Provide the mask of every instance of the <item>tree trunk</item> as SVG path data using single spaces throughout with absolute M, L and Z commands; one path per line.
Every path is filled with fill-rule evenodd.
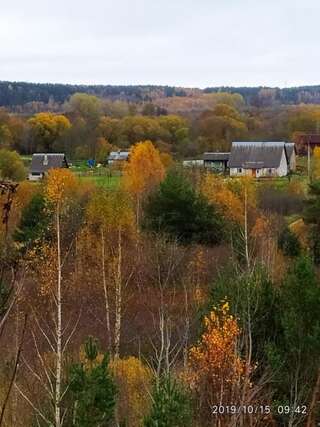
M 247 198 L 247 188 L 245 188 L 244 201 L 244 228 L 245 248 L 245 252 L 246 262 L 248 270 L 250 269 L 250 260 L 249 253 L 248 234 L 248 225 Z
M 111 341 L 111 337 L 110 316 L 110 310 L 108 292 L 106 279 L 105 258 L 105 241 L 104 230 L 102 226 L 101 229 L 101 246 L 102 268 L 102 276 L 104 293 L 105 303 L 106 318 L 107 336 L 107 341 L 109 348 L 110 353 L 112 349 Z
M 120 341 L 121 333 L 122 301 L 122 231 L 120 226 L 118 232 L 118 255 L 116 276 L 115 285 L 116 289 L 115 308 L 115 335 L 114 340 L 115 354 L 116 359 L 119 357 Z
M 57 346 L 56 355 L 56 372 L 55 395 L 55 427 L 61 427 L 61 406 L 60 408 L 61 400 L 61 390 L 62 368 L 62 288 L 61 290 L 62 280 L 61 250 L 60 231 L 60 208 L 58 204 L 56 215 L 56 223 L 57 245 L 57 293 L 56 297 L 57 311 L 56 336 L 56 342 Z

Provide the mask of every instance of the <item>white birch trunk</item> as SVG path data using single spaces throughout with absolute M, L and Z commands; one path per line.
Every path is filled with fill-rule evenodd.
M 250 269 L 250 261 L 249 252 L 248 233 L 248 218 L 247 199 L 247 189 L 245 186 L 244 203 L 244 232 L 245 248 L 245 252 L 246 262 L 248 270 Z
M 117 267 L 115 285 L 116 290 L 115 307 L 115 334 L 114 338 L 115 358 L 119 357 L 120 342 L 121 334 L 121 329 L 122 307 L 122 236 L 121 227 L 119 227 L 118 232 L 118 252 Z
M 57 293 L 56 297 L 57 311 L 56 336 L 56 372 L 55 395 L 55 400 L 54 404 L 55 408 L 55 427 L 62 427 L 61 412 L 61 391 L 62 369 L 62 288 L 61 290 L 62 282 L 62 277 L 61 252 L 60 229 L 60 207 L 58 203 L 56 214 L 56 222 L 57 244 Z
M 111 350 L 111 337 L 110 316 L 110 309 L 108 292 L 107 285 L 106 277 L 105 258 L 105 241 L 104 230 L 102 226 L 101 228 L 101 246 L 102 268 L 102 276 L 104 293 L 105 303 L 106 320 L 107 334 L 107 340 L 109 348 L 110 352 Z

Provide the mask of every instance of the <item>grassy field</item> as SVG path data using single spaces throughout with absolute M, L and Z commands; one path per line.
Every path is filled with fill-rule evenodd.
M 116 176 L 90 175 L 85 175 L 83 176 L 79 176 L 80 180 L 84 182 L 94 182 L 97 186 L 107 188 L 112 188 L 114 189 L 119 187 L 121 181 L 121 177 L 120 176 Z

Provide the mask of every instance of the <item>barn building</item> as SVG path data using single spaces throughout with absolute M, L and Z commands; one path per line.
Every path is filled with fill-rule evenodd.
M 295 168 L 295 150 L 291 145 L 286 148 L 286 142 L 233 142 L 231 150 L 229 162 L 230 174 L 232 176 L 251 176 L 259 178 L 260 177 L 279 177 L 286 176 L 290 170 L 290 163 Z M 287 158 L 290 151 L 291 161 Z

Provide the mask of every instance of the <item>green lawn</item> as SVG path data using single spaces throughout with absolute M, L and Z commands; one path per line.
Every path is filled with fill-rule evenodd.
M 90 182 L 94 182 L 97 186 L 114 189 L 119 187 L 121 181 L 121 177 L 119 176 L 106 176 L 100 175 L 102 176 L 96 175 L 93 175 L 89 176 L 81 176 L 79 177 L 81 181 L 86 182 L 84 181 Z

